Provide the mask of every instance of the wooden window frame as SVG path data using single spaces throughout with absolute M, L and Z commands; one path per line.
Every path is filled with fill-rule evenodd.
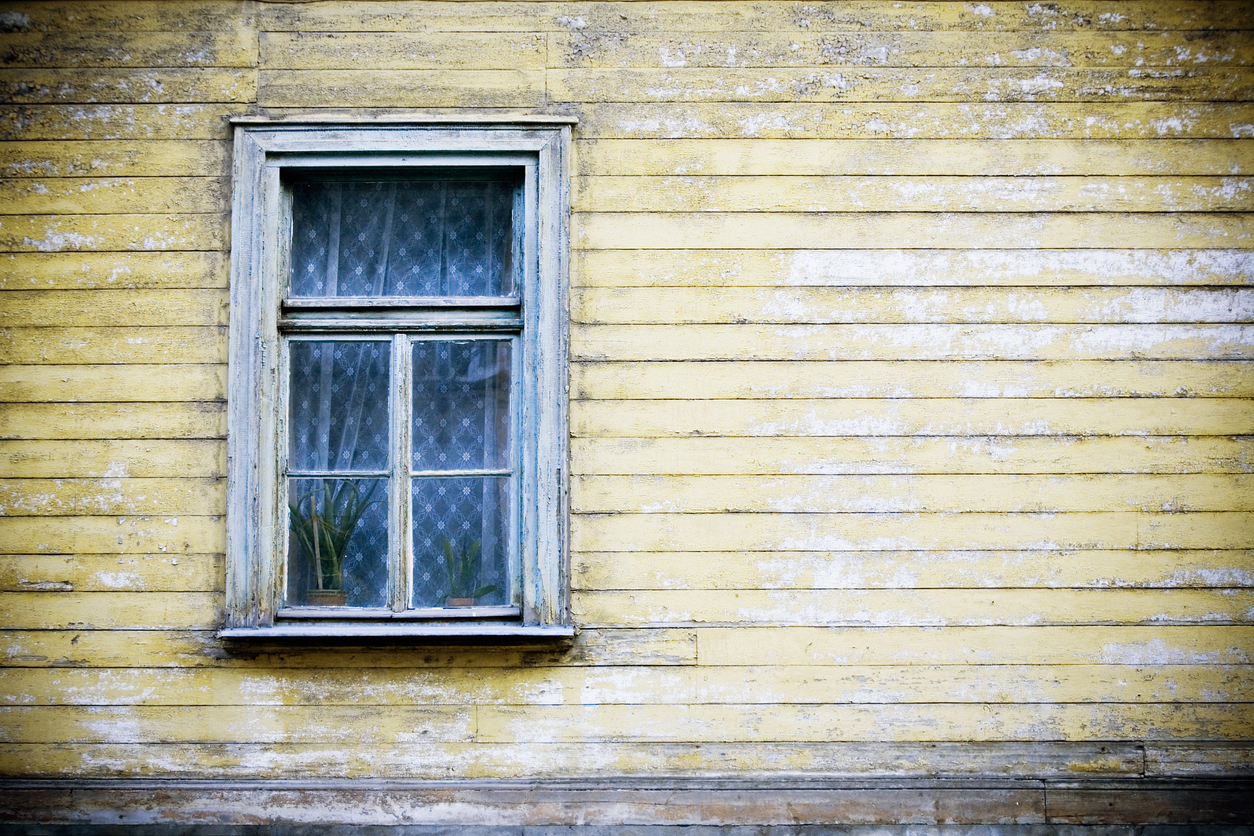
M 235 120 L 229 339 L 227 533 L 225 622 L 218 634 L 224 639 L 313 638 L 494 637 L 501 640 L 570 637 L 568 565 L 568 318 L 567 297 L 569 190 L 567 173 L 572 119 L 533 117 L 520 124 L 427 122 L 352 122 Z M 319 334 L 388 334 L 396 321 L 372 316 L 368 305 L 341 323 L 302 304 L 284 306 L 291 213 L 283 171 L 303 167 L 343 170 L 437 166 L 489 167 L 503 165 L 526 168 L 526 233 L 534 237 L 534 253 L 522 275 L 517 367 L 520 371 L 518 415 L 518 554 L 522 612 L 507 618 L 486 609 L 483 614 L 412 612 L 387 617 L 283 606 L 287 506 L 280 507 L 286 412 L 284 330 L 300 317 L 318 317 Z M 445 314 L 428 306 L 405 326 L 409 331 L 448 328 L 437 321 Z M 501 317 L 499 312 L 475 313 L 473 303 L 465 316 Z

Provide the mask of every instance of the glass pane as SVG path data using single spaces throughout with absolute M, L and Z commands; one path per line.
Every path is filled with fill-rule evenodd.
M 293 225 L 291 296 L 499 296 L 512 294 L 520 237 L 514 229 L 514 204 L 520 186 L 516 180 L 410 180 L 297 182 L 292 185 Z
M 390 362 L 390 342 L 335 342 L 291 341 L 290 346 L 290 421 L 289 469 L 294 470 L 382 470 L 388 466 L 388 385 Z
M 289 546 L 287 583 L 289 605 L 387 607 L 388 567 L 387 479 L 321 479 L 293 478 L 288 481 Z
M 509 433 L 510 342 L 501 340 L 460 341 L 420 341 L 413 344 L 413 465 L 416 470 L 506 469 L 510 467 Z
M 413 607 L 466 606 L 472 598 L 478 605 L 509 604 L 507 510 L 509 506 L 509 477 L 431 477 L 415 479 L 412 487 L 414 552 Z

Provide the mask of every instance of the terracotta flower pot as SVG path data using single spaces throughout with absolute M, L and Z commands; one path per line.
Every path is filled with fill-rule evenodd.
M 475 605 L 477 600 L 476 598 L 453 598 L 449 597 L 446 602 L 446 607 L 471 607 Z
M 306 605 L 311 606 L 344 606 L 346 602 L 347 592 L 341 589 L 321 589 L 319 590 L 308 590 L 306 593 Z

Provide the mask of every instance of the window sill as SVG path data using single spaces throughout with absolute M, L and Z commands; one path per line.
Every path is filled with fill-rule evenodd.
M 494 638 L 503 640 L 566 639 L 575 637 L 575 627 L 568 625 L 525 625 L 502 623 L 344 623 L 306 623 L 285 624 L 263 627 L 238 627 L 221 629 L 217 634 L 218 638 L 234 641 L 286 639 L 376 639 L 411 638 Z

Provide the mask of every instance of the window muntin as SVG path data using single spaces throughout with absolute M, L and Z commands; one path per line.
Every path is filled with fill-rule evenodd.
M 566 558 L 567 340 L 566 287 L 570 118 L 534 116 L 514 125 L 276 123 L 257 116 L 236 119 L 232 242 L 228 445 L 226 622 L 219 635 L 228 639 L 375 636 L 570 636 Z M 501 191 L 509 191 L 508 249 L 499 234 L 478 245 L 498 266 L 469 273 L 456 263 L 439 268 L 449 282 L 431 296 L 433 284 L 389 280 L 400 234 L 394 229 L 385 259 L 380 246 L 366 247 L 368 258 L 335 258 L 334 296 L 324 274 L 292 278 L 298 263 L 330 259 L 330 247 L 302 251 L 292 238 L 301 220 L 325 212 L 333 190 L 355 198 L 395 190 L 447 192 L 455 181 L 463 191 L 497 189 L 492 211 L 504 215 Z M 315 578 L 298 581 L 289 564 L 290 498 L 335 492 L 351 481 L 368 507 L 359 523 L 387 542 L 387 586 L 364 584 L 351 604 L 312 603 L 305 597 Z M 486 570 L 509 577 L 492 600 L 469 608 L 450 606 L 445 592 L 419 589 L 430 574 L 437 527 L 411 518 L 440 489 L 479 496 L 460 522 L 493 546 L 507 539 L 509 548 Z M 322 404 L 295 407 L 287 396 L 293 376 L 322 375 L 322 352 L 343 354 L 350 343 L 367 343 L 376 369 L 365 376 L 388 391 L 370 407 L 386 402 L 387 453 L 357 442 L 341 450 L 343 435 L 377 435 L 378 413 L 367 410 L 338 429 L 318 431 L 311 425 Z M 441 464 L 413 440 L 415 368 L 428 384 L 436 378 L 422 367 L 447 361 L 450 379 L 481 387 L 473 408 L 486 427 L 483 447 Z M 291 423 L 304 421 L 303 449 L 293 452 Z M 490 508 L 508 508 L 507 514 L 482 513 L 485 494 Z M 365 236 L 382 242 L 380 221 Z M 447 249 L 454 235 L 431 236 Z M 506 427 L 489 413 L 508 414 Z M 364 361 L 340 356 L 341 366 Z

